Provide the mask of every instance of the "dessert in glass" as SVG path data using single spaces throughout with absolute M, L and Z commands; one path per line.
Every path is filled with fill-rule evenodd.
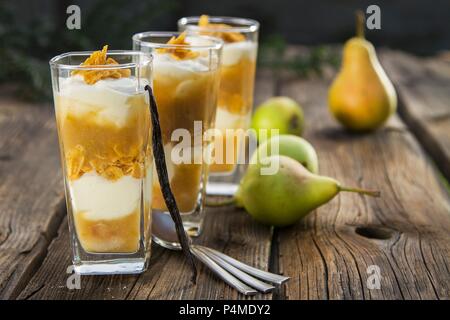
M 149 100 L 144 87 L 151 83 L 151 56 L 137 51 L 108 51 L 105 45 L 102 50 L 93 52 L 71 52 L 57 56 L 50 60 L 55 109 L 63 172 L 74 268 L 75 272 L 82 274 L 140 273 L 146 269 L 150 253 L 152 184 L 153 165 Z
M 203 15 L 199 17 L 186 17 L 178 20 L 178 26 L 181 31 L 186 31 L 190 34 L 201 34 L 220 38 L 224 41 L 218 102 L 216 117 L 216 128 L 220 129 L 220 134 L 215 137 L 215 146 L 212 158 L 213 162 L 210 167 L 210 175 L 207 194 L 226 195 L 233 194 L 245 168 L 246 143 L 248 136 L 246 131 L 249 127 L 253 103 L 253 97 L 257 50 L 257 43 L 259 23 L 253 20 L 240 18 L 226 17 L 219 17 Z
M 222 41 L 214 38 L 202 36 L 191 36 L 187 37 L 185 33 L 161 32 L 146 32 L 133 35 L 133 49 L 153 54 L 153 90 L 157 104 L 164 147 L 168 174 L 171 188 L 173 192 L 182 218 L 185 231 L 191 236 L 198 236 L 201 231 L 204 215 L 205 186 L 207 181 L 208 167 L 208 158 L 212 148 L 212 142 L 203 138 L 203 134 L 214 126 L 217 99 Z M 174 228 L 173 224 L 165 203 L 157 177 L 154 174 L 153 187 L 153 237 L 156 242 L 167 247 L 179 247 L 176 239 L 168 240 L 164 227 Z

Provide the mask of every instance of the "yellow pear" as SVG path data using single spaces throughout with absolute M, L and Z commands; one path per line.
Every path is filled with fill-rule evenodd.
M 382 125 L 396 109 L 397 105 L 397 98 L 395 90 L 391 82 L 384 71 L 379 62 L 374 48 L 372 44 L 364 38 L 364 20 L 362 12 L 357 14 L 357 36 L 350 39 L 346 43 L 343 50 L 343 59 L 341 69 L 336 78 L 330 87 L 328 99 L 330 111 L 339 122 L 348 129 L 356 131 L 363 131 L 374 130 Z

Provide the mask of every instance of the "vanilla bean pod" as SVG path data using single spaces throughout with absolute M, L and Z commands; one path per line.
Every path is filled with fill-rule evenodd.
M 163 146 L 162 137 L 157 106 L 152 89 L 148 84 L 145 87 L 149 94 L 152 128 L 153 151 L 159 182 L 166 205 L 175 224 L 177 235 L 183 251 L 193 271 L 192 280 L 195 284 L 197 276 L 197 271 L 193 256 L 190 250 L 190 246 L 188 238 L 185 232 L 179 210 L 174 196 L 171 189 L 168 177 L 167 169 L 165 161 L 165 155 Z

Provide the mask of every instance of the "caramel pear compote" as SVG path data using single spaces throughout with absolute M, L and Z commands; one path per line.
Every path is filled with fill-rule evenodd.
M 138 251 L 141 239 L 141 214 L 143 210 L 145 231 L 150 218 L 152 169 L 150 134 L 150 119 L 148 98 L 144 92 L 136 89 L 142 88 L 149 82 L 131 75 L 130 69 L 124 68 L 113 69 L 118 63 L 112 58 L 107 56 L 107 45 L 100 51 L 96 51 L 82 64 L 86 69 L 71 71 L 70 76 L 59 79 L 59 89 L 55 96 L 55 105 L 59 136 L 66 179 L 67 196 L 79 242 L 85 251 L 95 253 L 132 253 Z M 141 200 L 142 184 L 147 184 L 148 191 Z M 106 70 L 101 66 L 111 66 Z

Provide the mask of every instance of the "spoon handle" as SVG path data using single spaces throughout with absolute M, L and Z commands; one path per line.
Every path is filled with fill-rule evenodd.
M 217 256 L 212 254 L 200 247 L 195 248 L 201 251 L 215 262 L 224 269 L 229 272 L 237 278 L 241 280 L 245 283 L 261 292 L 266 293 L 272 291 L 275 287 L 257 279 L 242 271 L 225 261 Z
M 233 266 L 243 271 L 260 279 L 273 283 L 277 284 L 281 284 L 290 279 L 287 277 L 268 272 L 255 268 L 239 261 L 214 249 L 213 249 L 197 245 L 193 247 L 198 247 L 208 252 L 211 256 L 215 256 L 223 260 Z
M 202 262 L 212 271 L 224 281 L 244 295 L 256 295 L 257 291 L 243 283 L 221 267 L 215 262 L 200 250 L 197 248 L 191 246 L 191 252 Z

